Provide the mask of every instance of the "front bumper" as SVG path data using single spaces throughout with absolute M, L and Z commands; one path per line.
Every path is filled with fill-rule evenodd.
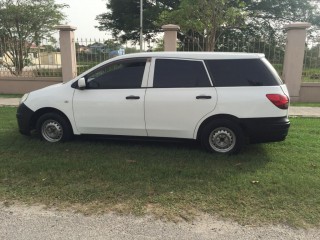
M 29 135 L 32 127 L 32 117 L 34 113 L 31 109 L 30 109 L 23 103 L 19 105 L 16 115 L 19 129 L 20 133 L 25 135 Z

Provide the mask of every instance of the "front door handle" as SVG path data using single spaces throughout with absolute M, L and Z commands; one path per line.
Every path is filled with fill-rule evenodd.
M 135 100 L 140 99 L 140 97 L 138 96 L 129 95 L 131 96 L 127 96 L 126 99 L 129 100 Z
M 211 99 L 212 97 L 211 96 L 201 95 L 200 96 L 196 96 L 196 99 Z

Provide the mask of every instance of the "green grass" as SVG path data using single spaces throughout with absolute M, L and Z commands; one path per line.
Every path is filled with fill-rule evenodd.
M 295 103 L 290 103 L 290 106 L 305 107 L 320 107 L 320 103 L 318 102 L 319 103 L 315 102 L 309 102 L 311 103 L 307 102 L 293 102 Z
M 223 156 L 204 152 L 196 143 L 169 143 L 133 141 L 87 140 L 79 138 L 65 144 L 49 144 L 41 141 L 34 136 L 28 137 L 19 135 L 15 118 L 16 108 L 0 108 L 0 201 L 11 202 L 15 201 L 33 204 L 44 204 L 61 208 L 72 208 L 85 212 L 96 212 L 115 211 L 125 213 L 141 214 L 150 213 L 172 220 L 181 219 L 188 219 L 202 212 L 234 220 L 244 224 L 257 223 L 283 223 L 295 226 L 319 226 L 320 220 L 320 151 L 319 129 L 320 119 L 293 118 L 289 136 L 285 142 L 247 146 L 241 154 L 233 156 Z
M 0 98 L 21 98 L 23 95 L 24 94 L 0 94 Z

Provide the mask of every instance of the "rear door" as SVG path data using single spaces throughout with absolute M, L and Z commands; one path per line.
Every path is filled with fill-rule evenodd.
M 78 131 L 82 134 L 101 134 L 124 135 L 147 136 L 145 127 L 144 110 L 145 89 L 150 63 L 145 59 L 129 59 L 110 63 L 100 68 L 93 71 L 85 76 L 87 85 L 86 89 L 82 90 L 76 89 L 74 94 L 73 103 L 74 117 Z
M 184 59 L 159 59 L 152 59 L 151 70 L 149 78 L 148 86 L 145 99 L 145 117 L 148 136 L 159 137 L 193 138 L 197 123 L 215 108 L 217 100 L 216 90 L 212 85 L 208 72 L 203 61 Z

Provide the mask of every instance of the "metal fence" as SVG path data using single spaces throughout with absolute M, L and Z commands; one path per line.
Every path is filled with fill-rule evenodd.
M 40 76 L 51 77 L 62 77 L 61 62 L 61 56 L 60 51 L 56 44 L 44 40 L 39 44 L 37 45 L 33 43 L 23 42 L 13 39 L 9 40 L 2 37 L 0 37 L 0 76 L 11 77 L 36 77 Z
M 14 76 L 25 77 L 62 77 L 61 54 L 58 44 L 43 40 L 40 45 L 18 42 L 0 38 L 0 76 L 10 77 Z M 76 39 L 76 48 L 77 70 L 79 74 L 99 63 L 110 58 L 121 55 L 140 51 L 133 42 L 128 42 L 124 44 L 112 39 Z M 214 51 L 221 52 L 235 52 L 264 53 L 266 57 L 273 65 L 281 76 L 285 50 L 285 42 L 270 42 L 259 39 L 237 39 L 219 38 L 215 43 Z M 320 42 L 308 41 L 306 45 L 303 72 L 302 81 L 310 83 L 320 83 Z M 178 48 L 179 51 L 205 51 L 207 47 L 207 43 L 196 38 L 191 38 L 179 43 Z M 161 49 L 161 47 L 155 47 L 154 49 Z
M 266 58 L 270 61 L 279 73 L 281 76 L 282 72 L 282 68 L 284 59 L 285 47 L 285 42 L 283 41 L 278 42 L 272 41 L 266 41 L 262 39 L 253 39 L 255 38 L 250 39 L 244 38 L 240 39 L 220 38 L 215 42 L 214 49 L 215 52 L 238 52 L 257 53 L 261 53 L 265 54 Z M 196 38 L 188 39 L 180 43 L 179 50 L 182 51 L 204 51 L 207 47 L 207 43 Z
M 285 50 L 285 41 L 279 41 L 277 42 L 273 41 L 269 42 L 261 39 L 235 39 L 219 38 L 216 42 L 214 47 L 214 51 L 219 52 L 236 52 L 259 53 L 263 53 L 266 57 L 272 64 L 278 72 L 281 77 L 282 74 L 283 64 L 284 60 Z M 307 41 L 305 54 L 303 70 L 302 82 L 313 83 L 320 83 L 320 42 Z M 207 43 L 196 38 L 187 39 L 179 44 L 179 51 L 204 51 L 207 47 Z
M 133 42 L 128 42 L 124 44 L 112 39 L 76 39 L 76 48 L 77 70 L 78 74 L 79 74 L 85 71 L 99 63 L 114 57 L 130 53 L 139 52 L 138 48 L 136 46 Z
M 41 77 L 62 77 L 61 55 L 59 45 L 56 43 L 49 42 L 44 40 L 38 45 L 34 44 L 24 43 L 16 41 L 12 42 L 5 39 L 0 39 L 0 77 Z M 112 39 L 76 39 L 76 49 L 77 69 L 79 74 L 99 63 L 110 58 L 128 53 L 139 52 L 139 50 L 133 42 L 128 42 L 124 44 Z
M 305 50 L 304 64 L 303 69 L 303 74 L 302 79 L 303 77 L 303 82 L 312 83 L 320 83 L 320 42 L 308 41 L 307 42 Z

